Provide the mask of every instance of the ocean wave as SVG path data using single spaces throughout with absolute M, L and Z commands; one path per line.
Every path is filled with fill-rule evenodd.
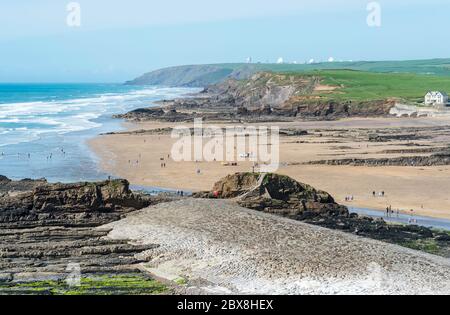
M 43 101 L 23 102 L 0 104 L 0 146 L 15 144 L 37 140 L 44 135 L 54 134 L 59 135 L 74 132 L 78 132 L 98 128 L 103 125 L 96 120 L 103 116 L 109 117 L 116 113 L 120 113 L 140 107 L 150 106 L 154 101 L 167 98 L 174 98 L 193 91 L 192 89 L 182 88 L 164 88 L 150 87 L 121 93 L 109 92 L 87 97 L 56 101 L 55 100 Z

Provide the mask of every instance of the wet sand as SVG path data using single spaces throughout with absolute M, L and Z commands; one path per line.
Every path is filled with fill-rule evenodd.
M 376 167 L 367 167 L 316 165 L 302 165 L 301 163 L 315 160 L 349 158 L 375 158 L 419 155 L 421 154 L 381 154 L 386 150 L 404 149 L 411 148 L 411 141 L 393 141 L 385 143 L 374 143 L 366 141 L 359 136 L 362 130 L 383 130 L 414 127 L 423 128 L 450 125 L 450 121 L 443 119 L 407 119 L 384 118 L 380 119 L 350 119 L 328 122 L 309 122 L 277 123 L 281 128 L 297 128 L 308 130 L 309 134 L 305 136 L 281 136 L 280 151 L 281 164 L 278 173 L 288 175 L 299 181 L 303 182 L 330 193 L 340 203 L 355 207 L 383 210 L 388 206 L 406 213 L 412 213 L 433 217 L 450 218 L 450 166 L 418 167 L 388 166 Z M 209 190 L 217 180 L 229 174 L 237 172 L 247 172 L 252 170 L 252 162 L 238 162 L 238 166 L 224 166 L 219 162 L 175 162 L 169 157 L 174 141 L 168 134 L 118 134 L 97 137 L 88 143 L 100 159 L 101 169 L 118 177 L 127 178 L 132 184 L 194 191 Z M 431 139 L 413 140 L 415 144 L 425 147 L 437 146 L 442 147 L 450 143 L 447 135 L 434 135 Z M 153 129 L 175 126 L 175 124 L 148 122 L 138 124 L 124 123 L 128 130 Z M 373 197 L 372 191 L 385 192 L 385 197 Z M 345 202 L 345 197 L 350 195 L 355 199 L 351 202 Z M 160 167 L 162 163 L 166 164 L 165 168 Z M 193 127 L 189 123 L 184 126 Z

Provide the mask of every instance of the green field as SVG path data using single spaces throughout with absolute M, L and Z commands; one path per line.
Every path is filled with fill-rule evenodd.
M 214 66 L 229 70 L 229 72 L 247 68 L 252 68 L 256 71 L 291 72 L 306 72 L 318 70 L 355 70 L 369 72 L 392 73 L 406 73 L 421 74 L 435 76 L 450 76 L 450 59 L 430 59 L 428 60 L 416 60 L 394 61 L 372 61 L 342 62 L 326 62 L 310 64 L 264 64 L 260 63 L 252 64 L 233 63 L 227 64 L 215 64 L 207 66 Z
M 321 77 L 324 84 L 341 87 L 332 93 L 323 95 L 329 98 L 351 100 L 375 100 L 391 98 L 398 98 L 410 102 L 423 102 L 423 98 L 427 91 L 434 90 L 438 90 L 450 92 L 450 77 L 414 74 L 382 73 L 356 71 L 346 70 L 326 70 L 324 71 L 318 71 L 310 72 L 306 75 L 312 75 Z

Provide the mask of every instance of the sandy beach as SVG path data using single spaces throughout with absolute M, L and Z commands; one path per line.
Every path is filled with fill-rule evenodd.
M 350 158 L 380 158 L 387 157 L 416 156 L 421 154 L 402 153 L 398 150 L 410 149 L 412 144 L 418 147 L 444 147 L 448 142 L 448 134 L 439 131 L 450 124 L 447 119 L 405 119 L 387 118 L 365 119 L 356 118 L 337 121 L 276 123 L 281 128 L 294 128 L 308 131 L 308 135 L 296 136 L 280 136 L 280 167 L 277 173 L 288 175 L 301 182 L 309 184 L 334 196 L 337 202 L 349 206 L 385 210 L 388 205 L 403 212 L 442 218 L 450 218 L 450 166 L 413 167 L 405 166 L 353 166 L 307 165 L 301 164 L 311 161 Z M 224 166 L 219 162 L 174 162 L 170 156 L 172 146 L 176 140 L 171 138 L 170 133 L 149 133 L 102 135 L 90 141 L 89 145 L 98 156 L 102 170 L 119 177 L 128 179 L 131 184 L 192 191 L 209 190 L 217 180 L 231 173 L 252 171 L 253 162 L 238 162 L 238 166 Z M 367 133 L 383 130 L 400 133 L 408 128 L 422 128 L 420 132 L 431 134 L 411 141 L 368 142 L 364 137 Z M 140 130 L 151 130 L 176 126 L 178 124 L 156 122 L 134 123 L 125 124 L 127 131 Z M 346 196 L 353 196 L 353 201 L 345 202 Z M 384 197 L 379 197 L 378 193 L 384 191 Z M 378 196 L 373 196 L 374 190 Z

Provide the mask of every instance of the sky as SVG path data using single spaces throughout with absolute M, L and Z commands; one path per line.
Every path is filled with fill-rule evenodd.
M 174 65 L 232 62 L 244 62 L 250 56 L 254 62 L 275 62 L 281 57 L 286 62 L 303 62 L 313 59 L 317 61 L 327 60 L 331 57 L 337 60 L 395 60 L 441 58 L 450 57 L 450 47 L 445 38 L 449 31 L 448 14 L 450 10 L 450 0 L 381 0 L 368 7 L 370 0 L 229 0 L 225 1 L 203 0 L 81 0 L 77 1 L 55 0 L 0 0 L 0 82 L 124 82 L 151 70 Z M 79 10 L 67 9 L 72 1 Z

